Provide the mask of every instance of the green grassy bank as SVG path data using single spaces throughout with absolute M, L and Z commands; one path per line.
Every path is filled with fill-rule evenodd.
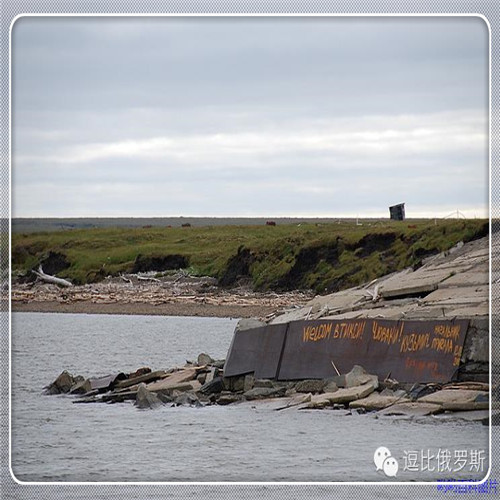
M 488 220 L 453 220 L 363 221 L 362 225 L 346 222 L 323 224 L 306 223 L 271 226 L 225 226 L 173 228 L 169 227 L 79 229 L 74 230 L 12 235 L 12 267 L 15 272 L 25 274 L 42 263 L 45 272 L 69 279 L 78 284 L 98 281 L 109 275 L 117 275 L 121 273 L 153 270 L 159 273 L 185 267 L 192 275 L 206 275 L 216 277 L 222 286 L 231 286 L 242 276 L 250 278 L 256 290 L 277 290 L 312 289 L 319 293 L 331 292 L 362 283 L 411 265 L 418 265 L 426 256 L 448 249 L 460 241 L 466 242 L 488 234 Z

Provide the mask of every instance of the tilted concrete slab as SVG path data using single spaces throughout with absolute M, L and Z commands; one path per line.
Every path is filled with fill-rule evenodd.
M 422 299 L 422 304 L 437 303 L 441 305 L 464 304 L 475 304 L 487 301 L 489 297 L 489 286 L 485 285 L 480 285 L 478 286 L 448 287 L 436 290 Z

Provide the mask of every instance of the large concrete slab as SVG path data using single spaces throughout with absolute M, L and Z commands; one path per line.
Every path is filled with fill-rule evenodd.
M 441 305 L 464 304 L 474 304 L 481 303 L 488 300 L 489 296 L 489 286 L 485 285 L 478 286 L 449 287 L 436 290 L 425 297 L 421 302 L 425 304 L 432 303 L 438 303 Z
M 477 400 L 482 400 L 489 394 L 483 391 L 462 389 L 444 389 L 418 399 L 420 402 L 436 404 L 443 406 L 448 406 L 453 405 L 457 409 L 461 409 L 460 404 L 467 407 L 463 409 L 468 409 L 468 403 L 476 403 Z M 473 409 L 479 409 L 478 407 Z

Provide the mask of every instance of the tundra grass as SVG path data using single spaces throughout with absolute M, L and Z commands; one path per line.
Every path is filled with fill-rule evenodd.
M 13 272 L 20 274 L 27 274 L 52 252 L 63 254 L 71 265 L 57 274 L 78 284 L 99 280 L 108 275 L 131 272 L 137 257 L 181 255 L 188 259 L 190 273 L 220 278 L 230 271 L 232 265 L 236 275 L 243 275 L 252 280 L 254 288 L 263 290 L 312 289 L 318 292 L 329 292 L 355 285 L 393 271 L 417 264 L 426 256 L 448 249 L 460 241 L 468 241 L 488 234 L 489 226 L 487 220 L 414 220 L 401 222 L 385 220 L 364 222 L 360 225 L 346 222 L 322 224 L 305 223 L 270 226 L 241 226 L 121 228 L 82 229 L 24 234 L 13 234 L 11 253 Z M 244 254 L 241 249 L 246 249 L 246 261 L 239 262 L 238 256 Z

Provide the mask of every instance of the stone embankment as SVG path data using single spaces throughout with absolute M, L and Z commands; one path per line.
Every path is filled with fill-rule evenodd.
M 114 403 L 131 402 L 141 409 L 150 409 L 165 405 L 174 406 L 198 406 L 239 404 L 267 400 L 277 412 L 290 409 L 307 410 L 327 409 L 342 410 L 346 414 L 374 412 L 377 417 L 396 416 L 410 418 L 433 415 L 442 419 L 452 415 L 471 420 L 482 420 L 487 423 L 489 415 L 489 385 L 479 382 L 440 384 L 402 384 L 390 379 L 381 380 L 376 376 L 368 373 L 360 366 L 355 365 L 349 373 L 327 379 L 315 379 L 295 381 L 278 381 L 266 379 L 255 379 L 253 374 L 233 377 L 224 377 L 224 360 L 215 360 L 206 354 L 200 354 L 196 362 L 188 362 L 185 366 L 166 370 L 153 371 L 149 368 L 142 368 L 131 374 L 120 373 L 98 378 L 75 377 L 65 371 L 45 389 L 45 394 L 67 394 L 75 396 L 74 403 Z

